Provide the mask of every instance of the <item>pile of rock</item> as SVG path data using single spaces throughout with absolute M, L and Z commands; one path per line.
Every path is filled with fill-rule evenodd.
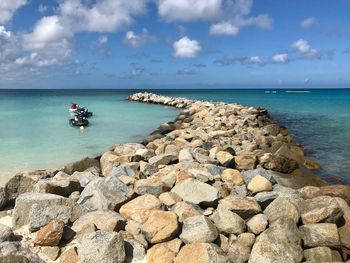
M 272 123 L 266 110 L 250 108 L 233 104 L 213 103 L 165 97 L 148 93 L 140 93 L 130 96 L 130 100 L 174 106 L 183 109 L 175 121 L 162 126 L 142 143 L 116 145 L 99 157 L 89 158 L 67 165 L 59 171 L 23 173 L 10 180 L 4 189 L 0 189 L 0 209 L 8 205 L 7 212 L 0 222 L 0 245 L 0 262 L 60 262 L 64 263 L 89 262 L 113 263 L 118 262 L 182 263 L 193 262 L 207 263 L 214 262 L 341 262 L 349 260 L 350 250 L 350 188 L 346 186 L 322 186 L 322 182 L 314 177 L 305 175 L 307 167 L 317 167 L 315 163 L 305 157 L 301 146 L 297 144 L 284 128 Z M 8 224 L 10 216 L 13 223 Z

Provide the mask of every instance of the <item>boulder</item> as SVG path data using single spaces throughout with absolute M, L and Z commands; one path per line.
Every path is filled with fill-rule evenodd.
M 183 201 L 175 204 L 171 209 L 172 211 L 176 213 L 178 217 L 178 221 L 181 223 L 186 219 L 190 217 L 200 215 L 200 207 L 197 206 Z
M 100 164 L 99 166 L 99 162 L 97 159 L 93 158 L 86 157 L 78 161 L 73 162 L 68 164 L 61 169 L 61 171 L 66 173 L 70 175 L 74 173 L 75 172 L 82 172 L 92 167 L 97 167 L 99 170 Z
M 64 222 L 55 220 L 53 220 L 48 224 L 37 232 L 34 242 L 35 245 L 44 246 L 57 246 L 59 243 L 62 237 L 64 228 Z
M 182 201 L 182 198 L 174 192 L 168 192 L 160 194 L 159 198 L 162 203 L 168 207 L 173 205 L 177 203 Z
M 5 225 L 1 224 L 0 225 L 0 243 L 7 241 L 12 241 L 14 238 L 14 234 L 11 228 Z
M 175 259 L 175 263 L 189 263 L 187 262 L 196 263 L 229 263 L 230 261 L 224 253 L 217 245 L 209 243 L 197 243 L 193 244 L 188 244 L 182 247 L 180 251 Z
M 226 209 L 231 211 L 239 215 L 242 219 L 247 219 L 261 212 L 261 209 L 259 205 L 255 200 L 247 198 L 248 197 L 243 197 L 236 195 L 231 195 L 219 201 L 218 209 Z
M 257 157 L 254 155 L 240 155 L 235 157 L 236 168 L 240 170 L 250 170 L 255 169 L 258 162 Z
M 110 232 L 99 230 L 84 238 L 78 248 L 78 252 L 79 262 L 90 263 L 100 262 L 101 263 L 123 263 L 126 257 L 125 252 L 124 241 L 118 233 L 114 232 Z
M 134 240 L 130 239 L 124 239 L 125 253 L 126 254 L 125 263 L 141 262 L 146 256 L 146 254 L 145 247 L 141 244 Z
M 74 223 L 72 227 L 73 230 L 77 233 L 78 233 L 83 230 L 84 227 L 89 225 L 93 225 L 97 227 L 98 229 L 106 231 L 119 231 L 123 229 L 126 223 L 126 221 L 121 215 L 116 212 L 112 211 L 94 211 L 86 214 L 77 219 Z
M 232 238 L 235 240 L 231 240 L 228 245 L 227 254 L 230 259 L 234 259 L 234 262 L 240 263 L 244 263 L 248 261 L 250 255 L 251 249 L 255 241 L 255 237 L 254 234 L 248 233 L 244 233 L 240 235 L 239 234 L 238 238 Z
M 121 205 L 131 198 L 133 194 L 133 189 L 129 187 L 122 182 L 116 177 L 112 176 L 109 176 L 105 178 L 100 178 L 93 181 L 88 184 L 83 191 L 77 203 L 82 205 L 84 207 L 89 211 L 100 210 L 114 210 L 118 209 Z
M 296 223 L 299 221 L 300 215 L 299 211 L 296 205 L 288 199 L 287 198 L 279 197 L 269 204 L 264 211 L 264 213 L 267 217 L 269 221 L 270 225 L 272 223 L 281 217 L 285 217 L 290 218 Z
M 242 218 L 235 213 L 234 213 L 229 210 L 223 209 L 219 209 L 214 212 L 214 213 L 210 218 L 214 223 L 218 230 L 226 234 L 240 234 L 244 232 L 246 227 L 245 222 Z
M 180 150 L 178 160 L 179 158 L 179 162 L 192 162 L 194 160 L 193 157 L 193 152 L 192 148 L 185 148 Z
M 321 223 L 317 224 L 310 224 L 301 226 L 300 229 L 301 236 L 305 247 L 318 247 L 320 246 L 335 247 L 339 246 L 340 242 L 337 226 L 335 224 L 325 223 Z
M 323 186 L 320 188 L 321 190 L 322 195 L 325 195 L 333 197 L 339 197 L 345 200 L 348 204 L 350 207 L 350 186 L 348 185 L 326 185 L 328 186 Z
M 36 204 L 41 205 L 65 205 L 70 206 L 68 199 L 58 195 L 42 193 L 26 193 L 20 195 L 16 200 L 16 201 L 12 216 L 12 224 L 14 229 L 17 229 L 29 223 L 30 217 L 29 217 L 32 205 Z
M 45 263 L 45 261 L 40 258 L 37 254 L 38 253 L 33 253 L 30 249 L 25 247 L 19 242 L 11 242 L 5 241 L 7 242 L 0 242 L 0 262 L 5 263 Z
M 126 219 L 130 220 L 134 220 L 138 222 L 142 222 L 146 221 L 150 213 L 154 210 L 161 210 L 162 203 L 161 202 L 158 198 L 152 195 L 146 194 L 147 195 L 140 196 L 130 201 L 122 206 L 119 211 L 122 216 Z
M 134 188 L 135 192 L 140 195 L 149 194 L 156 195 L 154 196 L 159 196 L 160 194 L 169 190 L 167 186 L 158 178 L 149 178 L 145 179 L 142 179 L 135 182 Z
M 41 251 L 42 251 L 43 254 L 51 260 L 54 261 L 58 258 L 60 252 L 60 248 L 56 246 L 45 246 L 47 247 L 42 247 Z
M 279 194 L 276 192 L 260 192 L 254 196 L 254 200 L 256 200 L 259 204 L 263 210 L 272 202 L 277 198 L 279 197 Z
M 5 190 L 5 188 L 1 187 L 0 188 L 0 211 L 7 205 L 8 201 L 8 196 Z
M 300 203 L 299 208 L 301 214 L 301 218 L 304 224 L 323 223 L 336 223 L 344 214 L 338 203 L 336 199 L 328 196 L 321 196 L 311 199 L 305 200 Z
M 266 170 L 263 168 L 259 167 L 259 168 L 251 170 L 244 171 L 243 170 L 242 175 L 246 184 L 248 185 L 253 178 L 258 175 L 259 175 L 265 178 L 271 182 L 273 184 L 277 183 L 274 177 L 277 173 L 272 171 Z
M 314 247 L 316 248 L 312 248 L 304 250 L 304 256 L 307 261 L 316 262 L 325 262 L 342 261 L 342 259 L 339 260 L 339 258 L 334 257 L 334 252 L 328 247 Z
M 218 236 L 218 232 L 214 224 L 206 217 L 202 215 L 198 215 L 198 216 L 189 217 L 183 221 L 183 225 L 182 230 L 180 237 L 186 244 L 191 243 L 203 243 L 207 242 L 209 243 L 214 241 Z
M 62 205 L 53 205 L 37 204 L 33 204 L 31 207 L 29 215 L 29 230 L 33 232 L 38 230 L 42 227 L 46 225 L 51 221 L 55 219 L 61 221 L 62 221 L 66 224 L 68 223 L 72 215 L 72 208 L 68 206 Z
M 190 202 L 196 204 L 209 205 L 215 203 L 220 197 L 219 191 L 215 188 L 208 184 L 195 180 L 191 179 L 187 179 L 175 185 L 171 191 L 171 192 L 175 192 L 177 194 L 185 201 Z
M 60 257 L 60 263 L 78 263 L 78 256 L 76 247 L 70 247 L 63 252 Z
M 124 164 L 123 165 L 115 166 L 112 167 L 109 173 L 109 176 L 121 177 L 122 176 L 128 176 L 132 177 L 136 175 L 136 171 L 130 165 Z M 131 164 L 133 164 L 132 162 Z
M 172 239 L 178 230 L 178 225 L 177 216 L 174 212 L 164 211 L 152 211 L 149 215 L 147 220 L 142 224 L 141 229 L 142 232 L 150 243 L 153 244 L 164 242 Z
M 83 172 L 75 172 L 69 177 L 72 177 L 70 178 L 79 182 L 81 187 L 85 188 L 89 183 L 97 178 L 98 178 L 98 173 L 93 171 L 89 171 L 87 170 Z
M 216 158 L 222 166 L 231 168 L 234 167 L 235 163 L 235 157 L 229 153 L 225 151 L 220 151 L 216 153 Z
M 301 247 L 301 241 L 299 232 L 297 227 L 294 221 L 290 218 L 285 217 L 281 217 L 274 222 L 269 228 L 258 236 L 255 242 L 250 255 L 249 262 L 251 263 L 272 262 L 270 263 L 279 262 L 292 263 L 297 262 L 301 262 L 303 255 L 303 251 Z
M 289 174 L 291 173 L 298 168 L 298 163 L 294 159 L 290 159 L 286 157 L 280 155 L 268 153 L 267 153 L 260 157 L 260 165 L 264 168 L 268 170 L 272 170 L 277 172 Z
M 62 196 L 67 197 L 72 193 L 77 191 L 79 192 L 83 189 L 80 184 L 80 183 L 77 179 L 71 178 L 69 176 L 65 178 L 56 178 L 56 175 L 55 177 L 50 179 L 42 180 L 35 184 L 33 188 L 33 192 L 46 193 L 56 194 Z
M 177 160 L 178 162 L 178 154 L 159 154 L 161 155 L 157 155 L 149 159 L 149 161 L 148 161 L 150 165 L 154 165 L 156 166 L 163 165 L 167 165 L 175 163 Z
M 258 235 L 266 229 L 268 225 L 268 219 L 266 215 L 262 214 L 258 214 L 254 216 L 247 222 L 247 225 L 248 231 L 256 235 Z
M 272 183 L 264 177 L 257 175 L 250 181 L 247 187 L 247 189 L 253 193 L 253 194 L 261 192 L 270 191 L 272 191 L 273 187 L 272 188 Z
M 147 252 L 147 262 L 150 263 L 173 263 L 176 256 L 180 249 L 182 242 L 180 239 L 173 239 L 173 240 L 152 246 Z
M 348 204 L 347 204 L 345 200 L 338 198 L 337 197 L 337 201 L 342 210 L 344 214 L 343 217 L 343 221 L 341 225 L 339 226 L 338 231 L 342 247 L 344 251 L 348 254 L 350 254 L 350 208 Z
M 227 184 L 229 188 L 233 188 L 235 186 L 239 186 L 243 184 L 244 182 L 243 178 L 241 174 L 238 170 L 234 169 L 225 169 L 222 174 L 221 177 L 222 180 Z

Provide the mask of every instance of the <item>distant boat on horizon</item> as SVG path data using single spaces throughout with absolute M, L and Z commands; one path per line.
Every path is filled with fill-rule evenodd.
M 288 90 L 284 92 L 288 93 L 311 93 L 311 91 L 301 90 Z

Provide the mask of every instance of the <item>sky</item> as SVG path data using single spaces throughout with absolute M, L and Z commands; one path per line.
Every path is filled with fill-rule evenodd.
M 10 89 L 21 88 L 99 88 L 103 89 L 116 88 L 135 88 L 139 89 L 160 88 L 350 88 L 350 0 L 191 0 L 0 0 L 0 88 Z

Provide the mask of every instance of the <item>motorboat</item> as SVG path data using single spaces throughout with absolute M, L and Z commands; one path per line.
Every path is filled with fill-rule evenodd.
M 92 112 L 89 112 L 88 108 L 84 107 L 82 108 L 78 108 L 77 112 L 78 114 L 84 116 L 82 117 L 88 118 L 94 115 L 93 114 Z
M 80 115 L 76 115 L 75 118 L 70 119 L 69 122 L 72 126 L 76 126 L 79 127 L 83 126 L 84 127 L 89 125 L 89 121 L 84 117 Z

